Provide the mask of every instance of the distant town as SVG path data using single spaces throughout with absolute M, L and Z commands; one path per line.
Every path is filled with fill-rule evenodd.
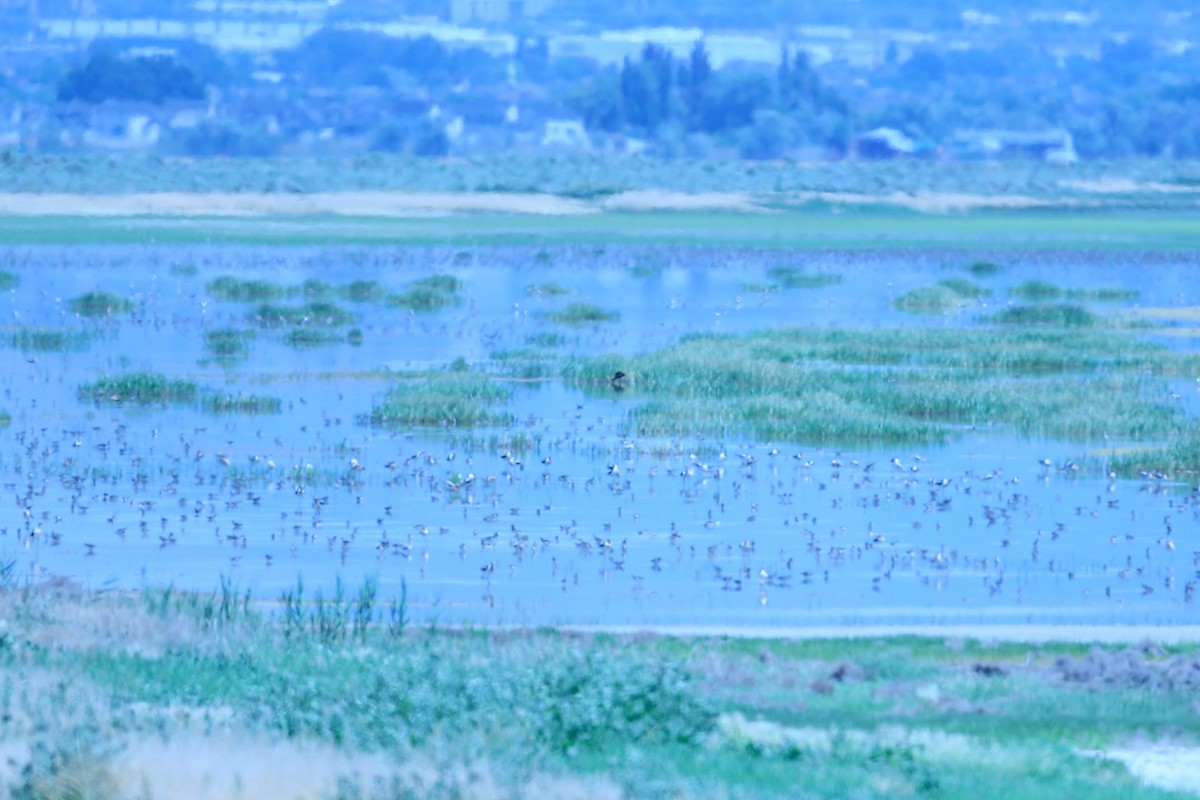
M 602 152 L 696 159 L 1034 159 L 1066 164 L 1081 159 L 1200 157 L 1200 56 L 1193 44 L 1200 17 L 1177 3 L 1150 2 L 1133 14 L 1115 2 L 1048 10 L 1019 2 L 902 13 L 881 0 L 837 4 L 748 2 L 738 15 L 727 4 L 699 3 L 688 18 L 669 3 L 634 0 L 601 8 L 575 0 L 462 0 L 286 2 L 279 0 L 156 2 L 89 0 L 9 0 L 0 4 L 0 149 L 28 153 L 143 151 L 169 156 L 332 156 L 373 152 L 441 156 L 530 151 Z

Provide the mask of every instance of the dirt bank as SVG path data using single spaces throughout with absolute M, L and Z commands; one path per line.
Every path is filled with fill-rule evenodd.
M 592 200 L 537 193 L 357 191 L 304 193 L 178 192 L 151 192 L 108 194 L 52 193 L 0 193 L 0 216 L 33 217 L 57 216 L 104 217 L 154 216 L 209 217 L 304 216 L 325 215 L 396 218 L 482 213 L 505 213 L 542 216 L 576 216 L 611 211 L 638 212 L 669 211 L 718 211 L 757 213 L 768 211 L 768 204 L 801 205 L 816 202 L 847 206 L 888 205 L 927 213 L 945 213 L 989 209 L 1022 209 L 1065 204 L 1019 195 L 986 195 L 940 192 L 869 194 L 817 191 L 759 195 L 746 192 L 706 192 L 694 193 L 660 190 L 631 190 Z

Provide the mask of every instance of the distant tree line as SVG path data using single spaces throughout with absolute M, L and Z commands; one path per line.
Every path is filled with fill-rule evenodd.
M 742 154 L 757 158 L 778 157 L 792 144 L 809 143 L 843 153 L 848 142 L 852 116 L 847 102 L 836 92 L 822 83 L 802 50 L 791 54 L 785 46 L 775 75 L 755 69 L 714 69 L 703 41 L 697 41 L 687 59 L 677 59 L 664 47 L 647 43 L 638 59 L 626 58 L 619 70 L 600 74 L 566 100 L 590 128 L 611 132 L 630 132 L 650 139 L 678 132 L 717 136 L 739 134 Z
M 103 51 L 92 55 L 85 64 L 68 72 L 57 85 L 57 97 L 60 102 L 81 101 L 87 103 L 97 103 L 111 99 L 159 104 L 170 99 L 200 99 L 204 97 L 204 84 L 192 69 L 176 60 L 173 56 L 161 55 L 124 57 Z
M 593 132 L 644 138 L 655 152 L 668 156 L 736 152 L 747 158 L 779 158 L 803 148 L 833 156 L 848 153 L 855 135 L 881 126 L 898 129 L 930 151 L 963 128 L 1067 129 L 1084 158 L 1147 156 L 1200 158 L 1200 49 L 1167 56 L 1150 39 L 1134 36 L 1103 41 L 1098 58 L 1060 57 L 1044 45 L 999 36 L 994 46 L 962 49 L 923 47 L 902 56 L 895 45 L 887 48 L 882 63 L 862 69 L 838 63 L 817 73 L 804 50 L 782 48 L 774 68 L 736 62 L 715 68 L 703 40 L 682 57 L 653 43 L 617 65 L 605 66 L 583 58 L 551 57 L 545 37 L 519 36 L 512 56 L 493 56 L 479 48 L 451 48 L 429 36 L 401 39 L 370 31 L 325 28 L 265 64 L 193 43 L 179 42 L 174 55 L 120 55 L 114 43 L 96 43 L 83 62 L 65 66 L 52 88 L 59 101 L 94 103 L 115 100 L 155 103 L 203 98 L 209 85 L 221 89 L 223 116 L 188 135 L 189 152 L 251 154 L 278 150 L 280 139 L 330 125 L 341 135 L 363 136 L 371 148 L 442 156 L 453 148 L 441 124 L 424 114 L 433 105 L 469 108 L 520 106 L 523 122 L 530 106 L 543 115 L 577 114 Z M 379 113 L 362 113 L 359 96 L 366 87 Z M 266 69 L 281 78 L 276 85 L 253 80 L 253 72 Z

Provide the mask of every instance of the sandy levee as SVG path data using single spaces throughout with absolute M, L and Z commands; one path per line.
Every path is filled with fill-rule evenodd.
M 231 193 L 157 192 L 101 195 L 50 193 L 18 193 L 0 194 L 0 215 L 19 216 L 73 216 L 96 217 L 152 216 L 215 216 L 228 217 L 328 215 L 402 217 L 484 212 L 557 216 L 595 213 L 598 209 L 586 202 L 547 194 L 524 193 L 430 193 L 354 191 L 299 194 L 267 193 Z
M 1020 209 L 1056 205 L 1048 201 L 1017 195 L 989 196 L 939 192 L 872 194 L 837 192 L 801 192 L 758 196 L 742 191 L 694 193 L 640 188 L 593 200 L 538 193 L 357 191 L 301 193 L 211 192 L 151 192 L 108 194 L 57 193 L 0 193 L 0 216 L 31 217 L 57 216 L 106 217 L 161 216 L 204 217 L 307 216 L 326 215 L 395 218 L 481 213 L 503 213 L 540 216 L 578 216 L 604 212 L 709 211 L 760 213 L 768 211 L 765 201 L 799 205 L 815 201 L 849 206 L 884 204 L 929 213 L 961 212 L 982 209 Z

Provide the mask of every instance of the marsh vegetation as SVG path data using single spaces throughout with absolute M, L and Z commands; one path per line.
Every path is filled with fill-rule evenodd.
M 583 325 L 618 321 L 622 315 L 617 311 L 605 309 L 591 303 L 574 301 L 569 303 L 561 310 L 549 312 L 545 314 L 546 319 L 558 323 L 570 325 Z
M 85 348 L 90 340 L 90 336 L 85 332 L 74 330 L 31 328 L 24 328 L 11 335 L 10 342 L 12 346 L 23 351 L 34 352 L 64 352 L 68 350 L 81 349 Z
M 637 359 L 629 435 L 685 435 L 698 432 L 721 438 L 748 436 L 761 441 L 813 442 L 818 444 L 891 443 L 922 444 L 983 433 L 1089 440 L 1106 435 L 1122 440 L 1143 441 L 1165 436 L 1186 419 L 1177 407 L 1147 401 L 1147 394 L 1166 397 L 1165 383 L 1157 392 L 1147 391 L 1153 378 L 1197 373 L 1200 359 L 1117 332 L 1085 334 L 1070 331 L 1073 321 L 1041 316 L 1036 320 L 1058 328 L 1037 333 L 999 329 L 867 329 L 853 330 L 787 329 L 735 336 L 695 336 Z M 600 385 L 628 360 L 622 357 L 600 356 L 564 364 L 564 378 L 583 387 Z M 1106 397 L 1103 404 L 1083 403 L 1079 398 L 1092 393 Z M 1055 306 L 1032 306 L 1051 312 Z
M 372 407 L 369 417 L 371 424 L 385 427 L 398 428 L 413 426 L 451 427 L 493 426 L 506 424 L 512 417 L 498 408 L 512 396 L 510 390 L 489 376 L 464 370 L 435 371 L 398 374 L 381 402 Z
M 126 314 L 134 310 L 134 303 L 128 299 L 104 290 L 94 290 L 70 299 L 68 305 L 73 311 L 81 316 L 88 317 L 106 317 L 115 315 Z
M 402 292 L 386 295 L 386 302 L 389 306 L 407 309 L 418 312 L 435 312 L 461 303 L 461 295 L 462 283 L 456 278 L 449 275 L 434 275 L 411 282 Z

